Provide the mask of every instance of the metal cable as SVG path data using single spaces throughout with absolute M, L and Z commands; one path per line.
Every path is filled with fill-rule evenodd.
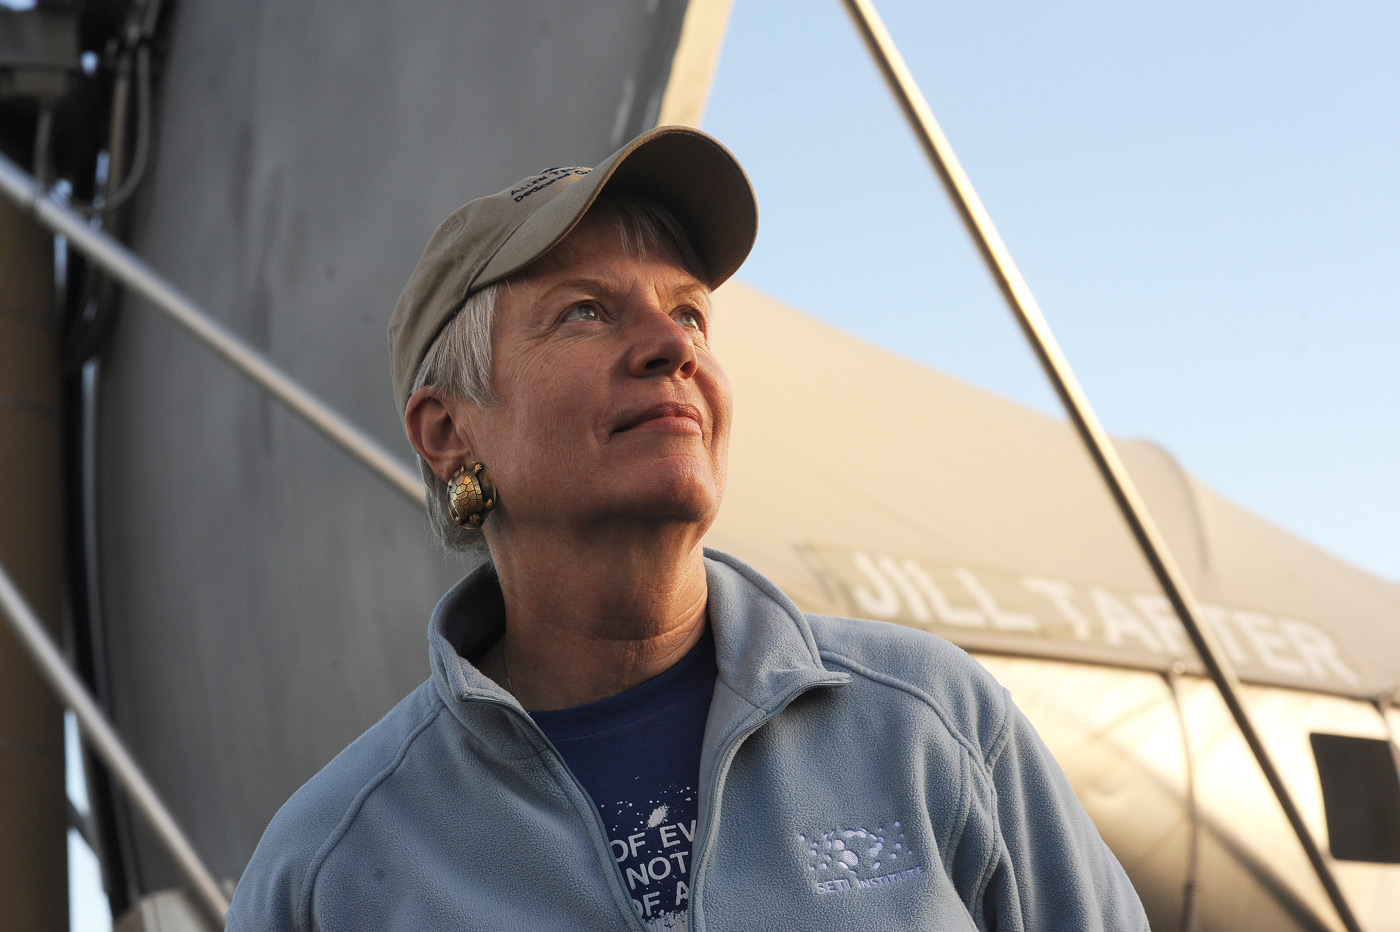
M 86 202 L 70 197 L 67 204 L 74 210 L 87 216 L 101 216 L 116 211 L 125 205 L 139 188 L 145 177 L 149 165 L 152 142 L 152 102 L 150 47 L 155 20 L 160 5 L 159 0 L 154 0 L 147 8 L 147 22 L 134 31 L 124 55 L 131 55 L 130 47 L 134 45 L 136 96 L 136 143 L 131 168 L 117 184 L 116 190 L 102 196 L 102 203 Z M 108 185 L 115 180 L 109 177 Z

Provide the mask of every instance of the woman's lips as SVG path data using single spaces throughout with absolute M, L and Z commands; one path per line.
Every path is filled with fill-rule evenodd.
M 700 424 L 691 418 L 683 416 L 665 416 L 647 419 L 628 429 L 629 433 L 648 432 L 655 432 L 700 434 Z
M 626 416 L 614 433 L 640 430 L 699 434 L 701 430 L 701 419 L 699 411 L 694 406 L 678 403 L 662 403 Z

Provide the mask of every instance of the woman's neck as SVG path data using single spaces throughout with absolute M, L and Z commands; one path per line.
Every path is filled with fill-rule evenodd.
M 510 542 L 493 541 L 493 553 L 506 607 L 506 633 L 481 661 L 481 668 L 531 710 L 566 708 L 614 696 L 668 669 L 701 639 L 706 623 L 707 587 L 701 544 L 693 531 L 668 535 L 593 534 L 581 541 L 559 533 L 532 536 L 513 534 Z

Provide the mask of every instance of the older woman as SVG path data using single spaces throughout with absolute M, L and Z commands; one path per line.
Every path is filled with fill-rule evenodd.
M 595 169 L 551 169 L 459 209 L 436 232 L 397 306 L 389 333 L 395 392 L 429 489 L 430 512 L 449 547 L 486 549 L 489 559 L 442 598 L 431 620 L 432 677 L 307 784 L 277 814 L 240 883 L 228 923 L 234 929 L 1146 929 L 1138 899 L 1044 748 L 1001 688 L 958 649 L 927 634 L 872 622 L 805 616 L 751 567 L 701 546 L 723 498 L 732 395 L 709 341 L 715 323 L 709 293 L 737 269 L 753 242 L 757 213 L 744 172 L 719 143 L 693 130 L 666 127 L 641 136 Z

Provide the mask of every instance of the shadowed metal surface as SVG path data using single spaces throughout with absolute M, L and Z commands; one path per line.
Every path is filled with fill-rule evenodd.
M 351 8 L 273 2 L 182 6 L 176 13 L 161 89 L 156 164 L 138 208 L 132 244 L 154 267 L 298 380 L 408 460 L 410 454 L 390 400 L 384 329 L 397 293 L 437 221 L 458 205 L 545 166 L 595 163 L 655 119 L 685 4 L 618 3 L 545 3 L 525 7 L 353 4 Z M 104 365 L 100 477 L 103 575 L 115 718 L 215 873 L 237 878 L 265 823 L 289 793 L 425 676 L 423 629 L 431 604 L 463 568 L 432 551 L 421 514 L 166 321 L 129 300 Z M 170 885 L 175 876 L 145 839 L 137 845 L 141 888 Z

